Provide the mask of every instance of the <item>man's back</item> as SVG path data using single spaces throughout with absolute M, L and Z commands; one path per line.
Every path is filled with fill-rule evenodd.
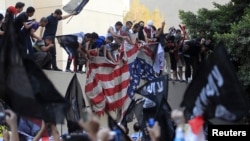
M 23 13 L 22 13 L 16 17 L 14 24 L 15 24 L 15 29 L 18 33 L 20 31 L 23 26 L 23 23 L 28 21 L 28 17 L 24 11 Z
M 30 35 L 31 29 L 34 29 L 35 32 L 39 27 L 39 22 L 35 22 L 31 27 L 27 29 L 25 27 L 24 29 L 24 25 L 21 29 L 21 31 L 26 35 Z M 32 23 L 32 21 L 31 21 L 27 23 L 29 24 L 28 25 Z

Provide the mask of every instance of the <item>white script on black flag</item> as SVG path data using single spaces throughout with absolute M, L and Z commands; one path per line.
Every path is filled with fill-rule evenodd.
M 163 92 L 164 88 L 163 86 L 163 82 L 161 81 L 159 82 L 151 82 L 151 84 L 143 88 L 143 91 L 146 92 L 148 92 L 143 95 L 154 94 L 155 96 L 156 92 L 158 93 Z
M 210 103 L 211 105 L 211 99 L 210 101 L 209 97 L 218 97 L 220 96 L 219 89 L 223 86 L 224 82 L 224 80 L 217 66 L 215 65 L 212 70 L 209 74 L 207 79 L 208 81 L 206 85 L 201 89 L 200 94 L 197 98 L 195 103 L 195 107 L 193 109 L 193 115 L 195 116 L 199 116 L 204 114 L 205 110 Z M 217 118 L 223 118 L 228 120 L 232 120 L 236 118 L 236 116 L 228 111 L 225 106 L 222 105 L 218 103 L 216 103 L 215 108 L 215 115 L 213 115 Z
M 147 86 L 143 87 L 143 95 L 154 95 L 162 93 L 164 90 L 163 82 L 162 80 L 157 82 L 152 82 Z M 148 98 L 146 98 L 144 104 L 143 103 L 143 108 L 147 108 L 154 107 L 156 106 L 156 102 L 151 100 Z

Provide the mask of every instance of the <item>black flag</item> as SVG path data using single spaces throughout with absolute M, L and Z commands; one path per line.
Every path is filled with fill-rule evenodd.
M 116 136 L 115 134 L 115 139 L 113 140 L 118 141 L 131 141 L 130 137 L 125 133 L 125 132 L 112 117 L 107 111 L 106 113 L 108 117 L 108 125 L 111 131 L 115 132 Z
M 145 97 L 153 102 L 158 107 L 160 104 L 163 98 L 167 99 L 168 95 L 168 75 L 164 75 L 147 82 L 135 91 L 136 93 Z
M 122 119 L 121 124 L 125 126 L 127 129 L 127 123 L 132 122 L 134 118 L 134 114 L 135 115 L 139 123 L 140 123 L 140 122 L 142 118 L 142 114 L 141 116 L 142 110 L 142 106 L 143 102 L 144 102 L 142 98 L 137 98 L 139 99 L 134 100 L 136 99 L 132 99 L 130 104 L 125 114 Z
M 143 105 L 145 100 L 140 98 L 141 99 L 137 99 L 136 102 L 137 102 L 133 110 L 133 111 L 138 122 L 138 123 L 142 123 L 143 117 Z
M 247 114 L 249 108 L 249 104 L 247 98 L 241 85 L 236 75 L 236 73 L 230 61 L 227 53 L 225 48 L 223 44 L 219 44 L 215 50 L 214 53 L 209 56 L 208 60 L 201 66 L 186 90 L 184 96 L 181 106 L 185 107 L 187 112 L 189 112 L 191 116 L 204 116 L 205 119 L 217 118 L 232 122 L 240 119 Z
M 66 119 L 68 124 L 68 129 L 70 133 L 74 131 L 75 130 L 82 129 L 78 126 L 76 125 L 78 124 L 77 121 L 78 121 L 82 118 L 84 118 L 83 115 L 84 111 L 86 107 L 85 101 L 83 95 L 82 89 L 78 80 L 77 75 L 78 74 L 74 74 L 74 75 L 69 84 L 66 93 L 65 98 L 70 104 L 70 105 L 66 112 Z
M 72 0 L 66 4 L 63 8 L 63 10 L 69 14 L 70 14 L 75 11 L 78 15 L 79 14 L 87 3 L 90 1 L 88 0 Z
M 144 102 L 143 107 L 142 119 L 138 120 L 141 126 L 141 130 L 143 131 L 143 135 L 142 140 L 146 141 L 150 141 L 150 139 L 149 135 L 145 132 L 145 128 L 147 127 L 148 119 L 150 118 L 154 118 L 154 120 L 158 121 L 161 127 L 161 133 L 165 134 L 161 134 L 160 141 L 171 140 L 173 140 L 174 135 L 175 131 L 174 123 L 171 118 L 171 110 L 172 110 L 170 106 L 167 102 L 168 90 L 168 75 L 164 75 L 152 80 L 148 82 L 139 88 L 136 92 L 137 93 L 147 98 Z M 148 101 L 149 98 L 152 101 Z M 140 114 L 137 113 L 139 117 Z
M 17 38 L 17 35 L 15 34 L 13 21 L 14 21 L 13 17 L 9 16 L 7 17 L 6 18 L 6 31 L 3 37 L 3 42 L 2 42 L 0 50 L 1 54 L 0 60 L 1 66 L 0 70 L 1 78 L 0 84 L 1 86 L 1 97 L 12 110 L 19 114 L 28 115 L 33 115 L 37 117 L 41 117 L 41 113 L 42 107 L 37 102 L 34 95 L 33 94 L 33 90 L 26 72 L 22 59 L 20 52 L 22 48 Z
M 58 91 L 54 86 L 53 84 L 45 74 L 40 68 L 33 60 L 29 59 L 23 59 L 24 65 L 30 82 L 33 89 L 33 95 L 35 96 L 37 103 L 39 103 L 42 107 L 42 120 L 43 118 L 46 122 L 57 123 L 63 123 L 64 121 L 66 112 L 65 112 L 68 105 L 67 101 L 64 98 Z
M 127 129 L 127 123 L 134 121 L 133 120 L 134 114 L 133 110 L 136 104 L 136 103 L 135 99 L 132 99 L 129 105 L 127 110 L 126 111 L 126 112 L 121 121 L 121 124 L 125 126 Z
M 6 19 L 7 23 L 6 31 L 4 35 L 4 39 L 3 43 L 1 47 L 1 55 L 4 51 L 4 56 L 1 56 L 1 63 L 5 67 L 0 71 L 4 76 L 0 83 L 5 82 L 5 89 L 1 88 L 1 92 L 3 89 L 3 93 L 1 93 L 1 97 L 11 109 L 19 115 L 34 118 L 38 118 L 43 119 L 50 122 L 55 122 L 57 123 L 63 121 L 64 117 L 65 109 L 65 101 L 63 97 L 57 91 L 41 69 L 29 58 L 25 57 L 21 55 L 21 51 L 23 47 L 20 42 L 16 36 L 13 26 L 13 19 L 11 18 Z

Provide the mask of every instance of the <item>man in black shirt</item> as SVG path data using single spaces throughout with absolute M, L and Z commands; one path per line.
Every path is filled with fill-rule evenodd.
M 26 11 L 27 12 L 23 12 L 16 17 L 14 23 L 15 28 L 15 32 L 16 32 L 18 36 L 18 40 L 22 47 L 21 50 L 21 52 L 23 56 L 27 55 L 27 51 L 25 45 L 25 40 L 24 36 L 25 37 L 21 31 L 22 28 L 28 29 L 32 27 L 34 23 L 35 24 L 36 23 L 35 20 L 29 23 L 29 24 L 27 23 L 30 16 L 31 18 L 34 15 L 35 11 L 34 7 L 28 7 Z
M 25 28 L 27 29 L 31 27 L 33 23 L 29 24 L 25 23 L 28 21 L 29 17 L 32 17 L 34 15 L 35 11 L 36 10 L 32 7 L 28 7 L 26 11 L 27 12 L 22 12 L 21 14 L 16 17 L 15 22 L 15 26 L 16 32 L 20 32 L 21 29 L 24 25 L 24 29 Z
M 53 37 L 53 43 L 55 43 L 55 37 L 57 30 L 58 23 L 61 19 L 62 20 L 66 19 L 76 14 L 76 12 L 74 12 L 68 15 L 62 16 L 62 11 L 60 9 L 56 9 L 51 15 L 47 16 L 48 22 L 46 26 L 45 27 L 45 31 L 44 28 L 42 28 L 41 33 L 43 33 L 43 38 L 47 37 L 45 36 L 49 36 Z M 63 71 L 57 67 L 56 58 L 56 47 L 54 47 L 54 48 L 50 50 L 50 52 L 52 56 L 52 69 L 56 71 Z M 43 32 L 44 29 L 44 34 Z

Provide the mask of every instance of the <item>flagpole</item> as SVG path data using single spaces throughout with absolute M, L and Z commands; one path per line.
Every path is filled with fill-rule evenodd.
M 166 103 L 168 108 L 170 109 L 167 109 L 171 111 L 172 110 L 171 107 L 167 101 L 166 98 L 162 97 L 164 98 L 162 99 L 159 107 L 156 112 L 155 117 L 156 118 L 158 116 L 160 109 L 164 104 L 165 103 Z
M 61 124 L 61 136 L 63 131 L 62 126 L 62 122 Z
M 73 17 L 73 14 L 67 22 L 67 25 Z

